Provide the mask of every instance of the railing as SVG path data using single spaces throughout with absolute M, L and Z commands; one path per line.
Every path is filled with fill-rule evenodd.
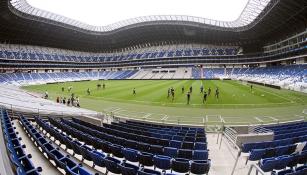
M 261 175 L 265 175 L 265 172 L 256 164 L 252 164 L 250 167 L 250 168 L 247 175 L 251 175 L 252 170 L 255 169 L 256 170 L 256 174 L 258 175 L 258 173 L 263 174 Z

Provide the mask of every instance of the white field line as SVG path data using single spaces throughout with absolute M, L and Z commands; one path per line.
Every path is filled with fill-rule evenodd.
M 254 117 L 257 121 L 262 122 L 264 121 L 260 119 L 261 118 L 255 117 Z
M 260 90 L 268 94 L 270 94 L 277 97 L 281 98 L 287 101 L 289 101 L 289 103 L 294 103 L 293 100 L 290 99 L 283 96 L 281 96 L 275 93 L 271 92 L 268 91 L 261 88 L 256 90 Z
M 293 104 L 294 102 L 284 97 L 280 97 L 285 99 L 290 102 L 276 103 L 270 103 L 252 104 L 253 103 L 249 104 L 243 103 L 244 104 L 237 103 L 239 104 L 232 103 L 234 104 L 221 103 L 223 104 L 206 104 L 206 106 L 239 106 L 255 106 L 272 105 L 289 104 Z M 161 104 L 173 105 L 171 104 L 178 105 L 188 105 L 185 103 L 168 103 L 154 102 L 138 100 L 123 100 L 117 99 L 114 101 L 121 102 L 133 102 L 147 104 Z M 97 97 L 93 97 L 99 99 L 104 99 L 113 101 L 115 100 L 111 98 Z M 204 106 L 204 104 L 189 104 L 192 106 Z M 277 96 L 277 94 L 274 95 Z M 270 92 L 265 92 L 268 93 Z
M 269 117 L 269 118 L 275 121 L 278 121 L 278 119 L 274 117 L 270 116 Z
M 165 120 L 169 117 L 167 115 L 163 115 L 165 116 L 161 118 L 161 120 Z
M 142 118 L 146 119 L 152 115 L 153 114 L 149 113 L 147 114 Z

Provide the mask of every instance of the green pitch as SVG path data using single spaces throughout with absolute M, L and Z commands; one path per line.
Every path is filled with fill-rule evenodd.
M 250 85 L 236 81 L 224 80 L 226 81 L 214 80 L 107 80 L 103 81 L 94 81 L 72 82 L 53 84 L 29 86 L 23 88 L 32 91 L 42 93 L 46 91 L 50 94 L 50 100 L 55 100 L 57 96 L 65 97 L 69 97 L 72 92 L 79 96 L 81 107 L 104 112 L 113 112 L 113 114 L 128 117 L 140 118 L 146 120 L 189 123 L 198 124 L 205 122 L 216 122 L 220 121 L 220 115 L 228 123 L 255 123 L 270 122 L 278 120 L 282 121 L 295 119 L 305 115 L 301 112 L 307 108 L 307 94 L 284 90 L 279 90 L 261 86 L 253 85 L 252 91 Z M 212 89 L 211 94 L 203 104 L 203 96 L 200 92 L 201 84 L 207 92 L 209 87 Z M 192 85 L 193 90 L 190 103 L 191 104 L 187 105 L 187 92 Z M 171 97 L 168 98 L 168 88 L 175 88 L 175 96 L 173 101 Z M 219 99 L 215 98 L 214 93 L 217 86 L 220 92 Z M 98 83 L 107 85 L 105 89 L 97 89 Z M 73 90 L 69 93 L 67 89 L 70 85 Z M 88 87 L 91 91 L 91 95 L 86 94 Z M 132 95 L 134 87 L 136 91 L 136 95 Z M 182 94 L 182 86 L 185 90 Z M 61 91 L 64 86 L 65 92 Z

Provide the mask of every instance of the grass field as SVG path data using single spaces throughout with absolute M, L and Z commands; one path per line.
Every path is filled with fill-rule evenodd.
M 144 119 L 148 120 L 199 124 L 206 122 L 218 122 L 221 120 L 220 115 L 227 123 L 264 123 L 279 120 L 285 120 L 298 119 L 297 115 L 302 116 L 302 111 L 307 108 L 307 94 L 284 90 L 279 90 L 261 86 L 253 85 L 253 90 L 250 89 L 250 85 L 235 81 L 225 80 L 226 81 L 214 80 L 112 80 L 102 81 L 95 81 L 71 82 L 55 84 L 38 85 L 23 87 L 27 90 L 40 93 L 44 93 L 47 89 L 51 100 L 55 100 L 57 96 L 68 97 L 71 93 L 67 92 L 67 87 L 72 86 L 72 92 L 80 97 L 80 103 L 82 107 L 98 111 L 111 112 L 117 115 Z M 209 87 L 213 90 L 204 105 L 202 102 L 202 95 L 199 90 L 202 83 L 207 92 Z M 186 105 L 187 101 L 186 93 L 191 85 L 193 88 L 190 105 Z M 173 102 L 171 98 L 167 98 L 167 90 L 172 87 L 175 89 L 175 97 Z M 214 96 L 214 92 L 216 87 L 220 89 L 220 98 L 217 100 Z M 106 83 L 106 89 L 97 89 L 97 84 Z M 86 89 L 91 88 L 91 95 L 87 95 Z M 136 88 L 136 95 L 132 95 L 133 88 Z M 185 88 L 185 92 L 180 91 L 183 86 Z M 60 88 L 65 87 L 64 93 Z

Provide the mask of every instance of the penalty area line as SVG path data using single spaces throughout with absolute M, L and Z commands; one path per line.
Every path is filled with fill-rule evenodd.
M 254 117 L 257 121 L 262 123 L 265 122 L 258 117 Z

